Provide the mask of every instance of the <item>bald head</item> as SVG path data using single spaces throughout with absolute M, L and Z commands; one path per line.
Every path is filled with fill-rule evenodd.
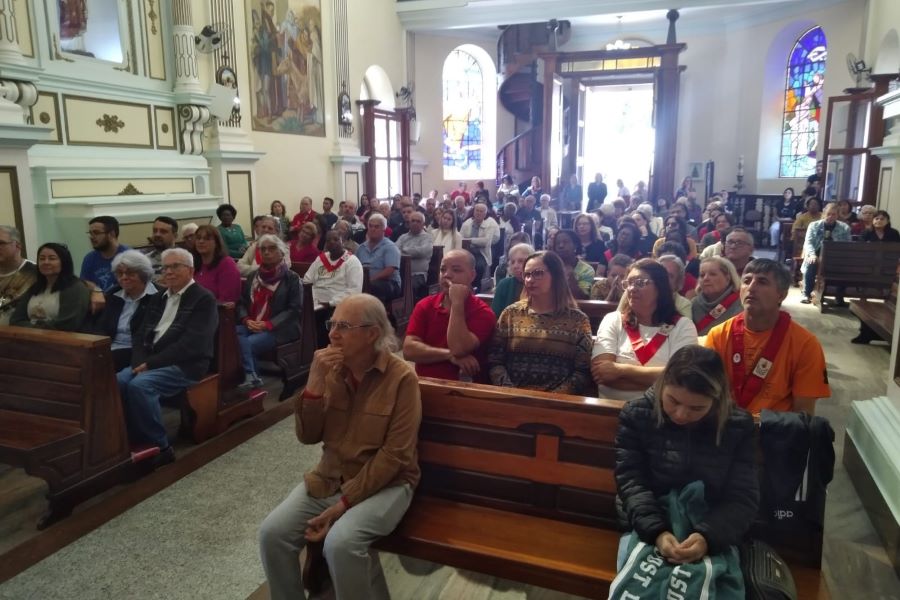
M 470 286 L 475 276 L 475 261 L 474 257 L 470 252 L 463 250 L 451 250 L 443 257 L 440 267 L 440 281 L 442 290 L 446 292 L 451 284 L 461 284 Z

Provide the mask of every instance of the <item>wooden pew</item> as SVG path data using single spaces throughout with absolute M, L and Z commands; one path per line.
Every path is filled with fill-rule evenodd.
M 801 272 L 801 268 L 803 260 L 803 247 L 805 239 L 806 227 L 800 229 L 791 231 L 792 261 L 791 270 L 792 268 L 793 281 L 795 286 L 800 285 Z
M 17 327 L 0 327 L 0 378 L 3 382 L 0 398 L 0 462 L 24 468 L 26 472 L 47 482 L 49 507 L 38 523 L 39 530 L 68 515 L 76 504 L 124 479 L 132 462 L 108 337 Z
M 248 392 L 239 392 L 236 387 L 244 381 L 245 374 L 242 366 L 236 331 L 236 312 L 234 306 L 229 304 L 220 304 L 218 329 L 216 335 L 214 360 L 210 374 L 186 390 L 186 402 L 182 403 L 182 428 L 194 442 L 200 443 L 224 431 L 238 420 L 256 415 L 263 411 L 263 402 L 268 392 L 258 389 Z
M 440 267 L 443 257 L 443 246 L 433 246 L 432 256 L 430 260 L 426 277 L 427 294 L 430 295 L 437 293 L 440 289 Z
M 388 315 L 392 317 L 398 338 L 403 336 L 415 303 L 413 295 L 411 268 L 411 256 L 401 255 L 400 271 L 401 283 L 401 296 L 385 304 Z M 371 287 L 369 267 L 363 266 L 363 285 L 362 292 L 371 294 Z
M 867 299 L 851 300 L 850 305 L 850 311 L 877 334 L 880 338 L 890 343 L 892 341 L 896 307 L 897 300 L 898 278 L 900 278 L 900 264 L 898 264 L 897 273 L 888 296 L 883 302 L 866 300 Z
M 900 242 L 846 242 L 824 241 L 818 262 L 814 301 L 823 313 L 826 307 L 824 297 L 837 294 L 837 288 L 843 288 L 843 295 L 849 297 L 884 299 L 888 296 L 895 279 L 898 261 L 900 257 Z
M 422 416 L 418 447 L 422 478 L 411 506 L 394 533 L 375 544 L 383 550 L 591 598 L 606 598 L 616 571 L 616 556 L 620 535 L 615 505 L 616 488 L 613 473 L 615 463 L 614 442 L 622 402 L 421 378 Z M 821 545 L 806 554 L 807 565 L 789 560 L 800 598 L 807 600 L 829 598 L 819 567 Z M 776 547 L 786 555 L 784 546 Z
M 782 264 L 786 263 L 787 259 L 793 257 L 794 250 L 794 246 L 792 234 L 792 227 L 795 219 L 778 219 L 780 223 L 780 227 L 779 246 L 778 245 L 776 260 Z

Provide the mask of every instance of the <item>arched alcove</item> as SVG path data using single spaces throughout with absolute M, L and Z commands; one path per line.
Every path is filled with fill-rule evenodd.
M 900 38 L 896 29 L 891 29 L 884 37 L 876 57 L 874 57 L 873 68 L 872 74 L 897 74 L 900 69 Z
M 378 108 L 382 110 L 393 110 L 395 107 L 395 102 L 394 89 L 389 77 L 383 68 L 377 65 L 371 65 L 365 72 L 359 95 L 360 100 L 376 100 L 380 101 Z

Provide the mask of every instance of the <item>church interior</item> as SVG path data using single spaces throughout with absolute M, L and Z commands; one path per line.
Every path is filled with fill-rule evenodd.
M 51 240 L 66 244 L 77 265 L 91 249 L 86 224 L 101 214 L 118 218 L 121 243 L 144 247 L 156 216 L 166 214 L 182 224 L 217 225 L 216 207 L 230 203 L 244 232 L 279 199 L 292 215 L 306 195 L 318 212 L 325 198 L 358 202 L 361 196 L 438 195 L 481 182 L 493 193 L 506 173 L 524 187 L 535 175 L 555 190 L 575 175 L 584 187 L 601 171 L 612 191 L 618 178 L 631 188 L 644 181 L 649 198 L 668 198 L 690 176 L 702 202 L 723 190 L 731 194 L 734 210 L 758 235 L 759 256 L 777 256 L 767 241 L 773 202 L 788 186 L 799 192 L 824 160 L 826 194 L 900 215 L 900 103 L 900 3 L 895 0 L 685 0 L 676 7 L 660 0 L 271 0 L 0 0 L 0 223 L 21 230 L 24 257 Z M 22 467 L 16 449 L 0 446 L 0 599 L 111 598 L 268 598 L 257 542 L 258 525 L 318 460 L 320 447 L 300 446 L 294 434 L 292 402 L 279 401 L 282 379 L 267 373 L 261 411 L 198 443 L 180 439 L 175 463 L 86 496 L 70 515 L 40 529 L 37 525 L 47 507 L 45 481 Z M 834 477 L 828 489 L 817 598 L 900 598 L 900 357 L 897 343 L 849 344 L 860 323 L 850 311 L 802 304 L 799 289 L 793 287 L 784 306 L 824 347 L 832 394 L 816 406 L 836 431 Z M 579 596 L 490 574 L 384 550 L 379 556 L 392 597 L 399 599 L 561 599 Z M 811 57 L 821 65 L 792 114 L 806 129 L 792 131 L 784 104 L 794 50 L 811 31 L 819 37 Z M 0 380 L 0 418 L 20 405 Z M 0 362 L 15 359 L 15 346 L 0 340 Z M 163 414 L 170 431 L 180 426 L 177 407 Z M 900 319 L 891 335 L 900 340 Z

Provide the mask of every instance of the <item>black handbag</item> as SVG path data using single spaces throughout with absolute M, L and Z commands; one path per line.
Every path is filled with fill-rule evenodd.
M 747 600 L 797 600 L 797 593 L 794 581 L 788 565 L 777 553 L 773 548 L 764 542 L 755 539 L 742 544 L 740 548 L 740 564 L 744 579 Z

